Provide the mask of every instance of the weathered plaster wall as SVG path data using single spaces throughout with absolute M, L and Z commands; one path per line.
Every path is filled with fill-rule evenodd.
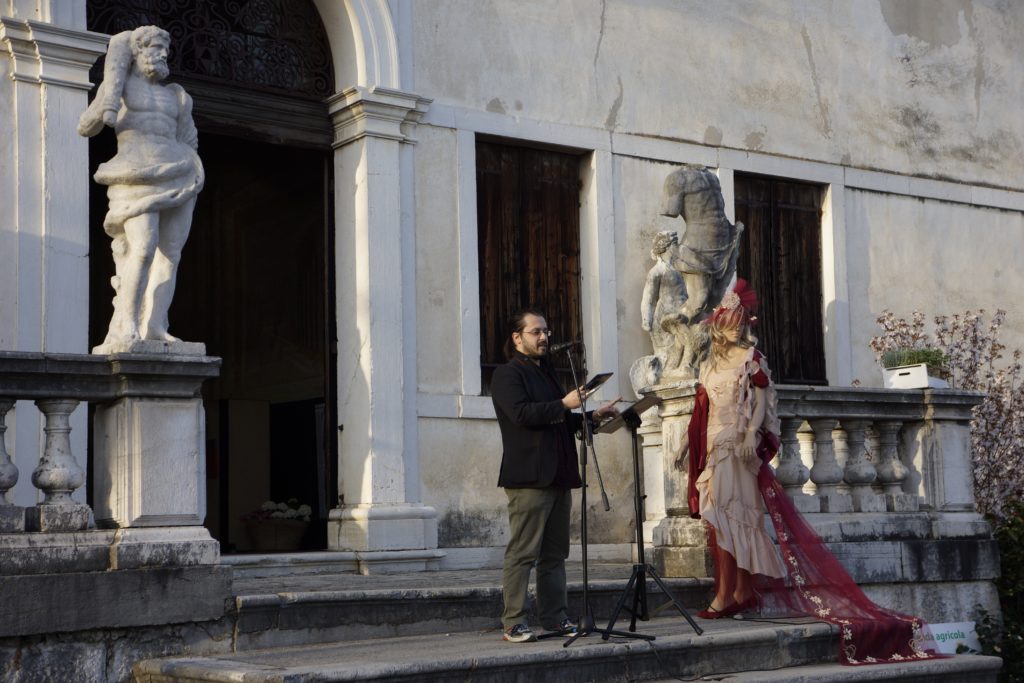
M 16 139 L 13 134 L 0 135 L 0 203 L 0 270 L 0 349 L 17 349 L 18 319 L 17 308 L 18 276 L 18 256 L 15 212 L 17 207 Z M 0 81 L 0 122 L 12 127 L 15 120 L 14 107 L 14 83 L 4 76 Z M 10 57 L 0 55 L 0 74 L 8 74 Z
M 886 308 L 907 319 L 915 308 L 926 314 L 929 332 L 933 316 L 983 308 L 990 313 L 1001 307 L 1009 313 L 1000 337 L 1010 349 L 1024 348 L 1024 313 L 1017 296 L 1024 284 L 1020 266 L 1024 258 L 1024 214 L 959 204 L 862 191 L 847 191 L 846 212 L 853 343 L 853 376 L 868 386 L 880 386 L 881 376 L 867 341 L 881 330 L 874 319 Z
M 597 249 L 613 249 L 617 354 L 614 368 L 627 394 L 629 365 L 650 351 L 649 336 L 640 329 L 639 308 L 653 234 L 662 229 L 684 230 L 682 221 L 659 216 L 661 183 L 679 160 L 720 165 L 727 194 L 734 169 L 833 184 L 822 225 L 829 253 L 823 256 L 824 278 L 839 299 L 823 302 L 839 329 L 825 336 L 836 376 L 876 386 L 882 381 L 867 341 L 879 330 L 874 320 L 884 307 L 906 316 L 915 308 L 932 314 L 1004 307 L 1011 313 L 1002 337 L 1011 347 L 1024 346 L 1024 317 L 1015 311 L 1009 295 L 1023 285 L 1014 265 L 1024 256 L 1024 216 L 1019 212 L 857 188 L 843 183 L 850 167 L 884 172 L 878 177 L 923 176 L 1021 191 L 1024 187 L 1024 124 L 1017 114 L 1024 104 L 1024 75 L 1016 37 L 1024 26 L 1024 6 L 995 0 L 874 0 L 863 2 L 770 1 L 699 3 L 574 0 L 559 3 L 442 0 L 410 5 L 416 94 L 433 99 L 429 123 L 418 127 L 416 152 L 417 330 L 420 343 L 418 382 L 422 405 L 420 446 L 425 501 L 439 509 L 441 545 L 491 545 L 504 543 L 504 498 L 494 486 L 501 442 L 486 397 L 460 396 L 475 365 L 474 314 L 459 296 L 476 264 L 469 261 L 460 209 L 476 209 L 472 189 L 459 179 L 460 148 L 475 132 L 612 153 L 610 166 L 595 165 L 611 195 L 615 243 L 601 241 Z M 605 463 L 605 480 L 627 501 L 631 478 L 624 434 L 620 456 Z M 625 507 L 597 520 L 601 542 L 624 542 L 631 515 Z M 462 482 L 470 471 L 482 481 Z
M 461 365 L 459 339 L 462 322 L 460 311 L 457 191 L 458 185 L 455 134 L 453 130 L 421 125 L 417 130 L 416 162 L 416 208 L 417 337 L 422 340 L 417 349 L 417 379 L 420 392 L 454 394 L 460 391 Z
M 501 456 L 501 439 L 496 420 L 464 419 L 460 420 L 420 418 L 419 439 L 424 504 L 436 508 L 438 515 L 438 544 L 440 548 L 502 546 L 508 542 L 508 532 L 505 493 L 497 485 Z M 595 448 L 611 509 L 604 511 L 594 463 L 590 461 L 588 498 L 590 543 L 599 544 L 626 544 L 633 539 L 633 482 L 630 440 L 623 430 L 614 434 L 597 436 Z M 580 499 L 578 490 L 574 497 L 572 534 L 575 540 L 579 535 Z
M 675 230 L 682 234 L 684 227 L 682 219 L 672 219 L 660 215 L 661 189 L 665 178 L 676 165 L 628 157 L 618 156 L 616 160 L 615 176 L 617 181 L 615 191 L 616 243 L 619 247 L 616 256 L 616 272 L 618 276 L 618 313 L 620 369 L 626 376 L 635 359 L 652 353 L 649 335 L 641 329 L 641 301 L 647 272 L 654 263 L 649 257 L 654 235 L 661 230 Z
M 1020 188 L 1024 167 L 1024 92 L 1018 38 L 1024 31 L 1024 4 L 989 0 L 760 1 L 703 3 L 656 0 L 640 3 L 617 0 L 525 1 L 440 0 L 412 6 L 416 91 L 440 103 L 520 117 L 663 137 L 853 166 Z

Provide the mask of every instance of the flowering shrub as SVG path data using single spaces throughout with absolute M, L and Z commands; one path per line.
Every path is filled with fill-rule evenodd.
M 246 513 L 240 518 L 244 521 L 257 521 L 269 519 L 293 519 L 305 521 L 310 521 L 312 510 L 309 505 L 299 504 L 297 499 L 292 498 L 285 502 L 277 503 L 273 501 L 266 501 L 256 510 Z
M 1024 391 L 1020 350 L 1013 351 L 1008 362 L 1003 360 L 1006 347 L 999 340 L 999 331 L 1007 313 L 999 309 L 986 324 L 984 310 L 948 316 L 935 316 L 933 341 L 925 331 L 924 314 L 914 310 L 910 321 L 897 317 L 887 310 L 876 320 L 884 331 L 869 342 L 879 362 L 887 351 L 899 348 L 915 349 L 938 348 L 945 354 L 950 385 L 957 388 L 985 392 L 984 401 L 973 409 L 971 432 L 975 495 L 979 510 L 993 519 L 998 525 L 1005 521 L 1004 507 L 1012 500 L 1024 498 Z

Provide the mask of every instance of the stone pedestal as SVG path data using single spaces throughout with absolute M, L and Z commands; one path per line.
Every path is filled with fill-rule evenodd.
M 102 527 L 127 527 L 201 525 L 206 515 L 205 464 L 205 420 L 201 398 L 162 399 L 126 397 L 107 405 L 96 406 L 94 426 L 94 461 L 95 513 L 97 524 Z
M 136 340 L 101 344 L 93 348 L 92 353 L 98 355 L 139 354 L 174 356 L 205 356 L 206 352 L 205 344 L 200 342 L 189 342 L 181 341 L 171 342 L 156 340 Z
M 688 450 L 687 429 L 693 409 L 697 381 L 687 380 L 652 387 L 651 391 L 662 399 L 657 415 L 661 427 L 656 434 L 650 426 L 655 421 L 648 417 L 641 432 L 644 439 L 645 471 L 659 472 L 664 488 L 654 496 L 659 508 L 651 508 L 663 514 L 659 520 L 649 519 L 652 548 L 651 562 L 663 577 L 707 576 L 712 574 L 711 556 L 707 549 L 704 522 L 690 519 L 687 500 L 688 460 L 681 455 Z M 651 476 L 647 477 L 648 495 L 656 485 Z
M 975 507 L 971 453 L 969 409 L 980 400 L 980 394 L 942 390 L 925 391 L 925 422 L 916 430 L 909 430 L 905 437 L 905 452 L 910 454 L 907 465 L 923 476 L 909 477 L 902 481 L 903 492 L 914 494 L 914 498 L 921 497 L 925 506 L 935 511 L 972 511 Z M 898 501 L 887 500 L 890 505 L 899 505 Z
M 642 443 L 644 511 L 643 536 L 646 545 L 653 544 L 654 530 L 666 517 L 664 484 L 666 477 L 662 455 L 662 441 L 661 420 L 656 408 L 648 411 L 643 416 L 643 421 L 638 430 L 638 437 Z
M 360 557 L 360 571 L 365 574 L 371 573 L 435 568 L 437 562 L 444 553 L 437 551 L 437 526 L 436 511 L 431 507 L 409 504 L 364 504 L 333 509 L 329 515 L 329 548 L 355 550 Z

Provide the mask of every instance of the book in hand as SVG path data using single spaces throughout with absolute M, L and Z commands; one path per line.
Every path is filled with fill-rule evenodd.
M 602 372 L 604 373 L 599 373 L 594 376 L 583 385 L 582 391 L 589 394 L 595 391 L 607 381 L 613 374 L 612 372 Z

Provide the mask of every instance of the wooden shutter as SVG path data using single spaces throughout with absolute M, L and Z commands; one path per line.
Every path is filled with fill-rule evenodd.
M 477 164 L 478 229 L 481 342 L 481 363 L 485 394 L 494 368 L 506 361 L 503 349 L 508 317 L 522 307 L 535 306 L 544 312 L 555 341 L 581 338 L 579 228 L 579 157 L 575 154 L 479 141 L 476 148 Z M 553 359 L 560 373 L 569 373 L 567 358 L 563 354 Z
M 827 385 L 824 353 L 822 309 L 821 260 L 821 209 L 824 187 L 813 184 L 735 173 L 736 220 L 745 224 L 737 270 L 739 276 L 747 279 L 757 290 L 761 304 L 758 324 L 755 333 L 774 373 L 775 382 Z

